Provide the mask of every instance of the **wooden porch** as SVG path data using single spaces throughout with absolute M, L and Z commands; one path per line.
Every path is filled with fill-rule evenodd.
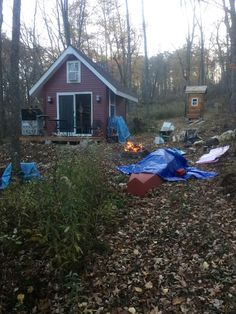
M 32 143 L 51 144 L 65 144 L 76 145 L 86 141 L 99 143 L 104 142 L 105 139 L 103 137 L 95 136 L 41 136 L 33 135 L 31 136 L 20 136 L 20 141 L 23 143 Z

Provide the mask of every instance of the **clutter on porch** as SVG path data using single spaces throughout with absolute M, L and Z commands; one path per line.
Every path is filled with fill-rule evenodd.
M 118 142 L 122 144 L 124 144 L 130 136 L 131 135 L 129 131 L 128 127 L 125 121 L 122 116 L 113 116 L 108 119 L 107 136 L 108 141 L 111 142 Z
M 42 111 L 40 109 L 36 108 L 30 108 L 26 109 L 22 109 L 21 112 L 21 129 L 22 135 L 40 135 L 42 131 L 42 127 L 40 118 L 38 118 L 42 115 Z

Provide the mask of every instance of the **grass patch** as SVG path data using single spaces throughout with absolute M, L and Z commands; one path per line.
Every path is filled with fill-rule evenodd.
M 148 111 L 144 105 L 139 105 L 129 113 L 128 121 L 129 127 L 130 125 L 131 132 L 136 133 L 144 132 L 152 129 L 152 126 L 155 125 L 155 121 L 160 120 L 173 118 L 177 117 L 184 116 L 184 103 L 180 101 L 175 101 L 164 104 L 149 105 Z

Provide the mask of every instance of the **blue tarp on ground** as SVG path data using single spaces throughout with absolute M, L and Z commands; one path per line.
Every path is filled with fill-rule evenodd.
M 112 129 L 113 129 L 117 132 L 118 136 L 119 143 L 124 144 L 126 141 L 130 136 L 131 135 L 127 126 L 122 116 L 112 116 L 114 117 L 110 117 L 108 123 L 108 136 L 111 136 L 112 134 Z
M 200 179 L 207 179 L 216 176 L 217 174 L 216 172 L 212 172 L 202 171 L 196 168 L 188 166 L 187 161 L 183 156 L 179 150 L 175 149 L 168 148 L 164 149 L 158 149 L 151 153 L 137 164 L 133 164 L 126 166 L 120 166 L 116 168 L 125 174 L 138 173 L 151 173 L 159 175 L 163 179 L 169 181 L 179 181 L 186 180 L 192 177 Z M 185 169 L 186 173 L 182 176 L 178 176 L 176 171 L 180 169 Z
M 21 168 L 23 175 L 22 179 L 25 181 L 34 179 L 35 178 L 40 178 L 40 174 L 37 168 L 36 163 L 32 162 L 30 163 L 21 163 Z M 3 189 L 5 189 L 10 183 L 12 169 L 12 165 L 10 164 L 9 164 L 4 171 L 1 179 L 0 180 L 0 190 Z

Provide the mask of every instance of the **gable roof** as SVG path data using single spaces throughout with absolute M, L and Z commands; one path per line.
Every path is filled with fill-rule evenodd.
M 123 86 L 117 81 L 107 72 L 102 69 L 99 65 L 95 63 L 84 54 L 73 47 L 69 46 L 49 68 L 41 77 L 32 87 L 29 92 L 29 96 L 33 96 L 37 95 L 44 85 L 53 75 L 64 62 L 69 55 L 73 55 L 90 70 L 99 79 L 115 94 L 122 97 L 135 102 L 139 102 L 137 96 L 132 92 Z
M 207 86 L 205 85 L 201 86 L 186 86 L 185 93 L 201 93 L 205 94 L 207 90 Z

